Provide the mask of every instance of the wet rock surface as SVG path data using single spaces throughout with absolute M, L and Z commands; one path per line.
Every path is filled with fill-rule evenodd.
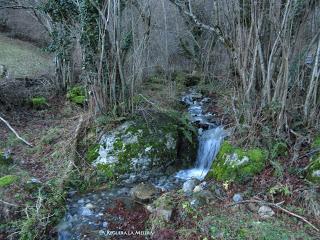
M 131 189 L 131 196 L 135 199 L 142 201 L 147 201 L 152 199 L 158 192 L 155 186 L 150 183 L 141 183 Z

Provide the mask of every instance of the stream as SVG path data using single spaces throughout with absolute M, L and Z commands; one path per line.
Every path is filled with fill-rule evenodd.
M 182 101 L 188 108 L 188 112 L 192 122 L 199 126 L 198 131 L 198 137 L 199 145 L 194 168 L 182 170 L 173 174 L 166 174 L 160 171 L 150 171 L 149 173 L 138 176 L 131 174 L 123 176 L 118 184 L 110 189 L 81 195 L 70 191 L 67 201 L 66 213 L 63 219 L 57 227 L 58 235 L 58 240 L 103 239 L 110 239 L 115 236 L 110 235 L 111 230 L 121 231 L 121 229 L 113 229 L 111 223 L 124 221 L 125 220 L 109 211 L 117 206 L 119 198 L 127 211 L 141 208 L 141 204 L 136 203 L 130 195 L 130 190 L 140 182 L 148 182 L 152 184 L 161 192 L 169 191 L 175 189 L 181 188 L 182 184 L 189 179 L 195 178 L 201 181 L 204 179 L 210 169 L 213 160 L 220 149 L 220 145 L 226 135 L 222 127 L 215 125 L 213 113 L 204 113 L 204 106 L 211 100 L 203 96 L 192 89 L 182 97 Z M 126 240 L 131 238 L 122 238 Z

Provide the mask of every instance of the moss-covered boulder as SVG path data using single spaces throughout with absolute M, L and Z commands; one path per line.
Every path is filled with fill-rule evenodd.
M 320 184 L 320 153 L 318 153 L 312 157 L 310 161 L 310 163 L 307 168 L 307 179 L 311 182 L 315 184 Z M 312 144 L 312 148 L 315 149 L 316 149 L 320 148 L 320 136 L 316 136 Z
M 259 173 L 264 169 L 267 157 L 268 156 L 267 151 L 258 148 L 254 148 L 246 150 L 232 146 L 227 140 L 222 145 L 220 151 L 217 156 L 212 165 L 211 169 L 208 174 L 207 178 L 213 178 L 220 181 L 236 181 L 241 182 L 251 178 L 255 175 Z
M 90 149 L 88 158 L 95 157 L 97 152 L 98 154 L 97 160 L 93 161 L 93 165 L 109 174 L 123 174 L 127 172 L 136 172 L 147 171 L 156 168 L 169 166 L 177 162 L 178 156 L 178 144 L 180 143 L 179 138 L 181 138 L 181 126 L 176 122 L 168 120 L 164 115 L 148 123 L 140 119 L 125 123 L 103 136 L 99 144 L 99 150 L 96 146 Z

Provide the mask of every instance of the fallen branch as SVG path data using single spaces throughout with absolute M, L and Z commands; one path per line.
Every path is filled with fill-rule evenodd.
M 227 207 L 228 207 L 239 204 L 248 203 L 256 203 L 264 205 L 268 205 L 269 206 L 274 207 L 288 214 L 289 215 L 293 216 L 301 220 L 309 225 L 314 229 L 319 232 L 320 230 L 310 222 L 304 217 L 290 211 L 280 206 L 283 202 L 277 203 L 278 204 L 266 202 L 265 201 L 253 200 L 242 200 L 244 201 L 240 201 L 240 202 L 227 205 Z
M 5 123 L 8 128 L 14 133 L 16 137 L 30 147 L 33 147 L 33 145 L 21 137 L 19 135 L 11 126 L 6 120 L 1 117 L 0 116 L 0 120 Z
M 18 205 L 7 202 L 0 199 L 0 203 L 1 202 L 7 205 L 11 206 L 18 207 Z

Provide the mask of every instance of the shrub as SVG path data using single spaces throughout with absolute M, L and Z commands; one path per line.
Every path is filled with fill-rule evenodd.
M 86 92 L 84 87 L 82 86 L 75 86 L 69 90 L 67 94 L 67 98 L 72 102 L 79 105 L 83 105 L 85 103 L 86 99 Z
M 46 98 L 42 97 L 35 97 L 31 99 L 31 102 L 33 107 L 38 109 L 43 108 L 48 105 L 47 100 Z

